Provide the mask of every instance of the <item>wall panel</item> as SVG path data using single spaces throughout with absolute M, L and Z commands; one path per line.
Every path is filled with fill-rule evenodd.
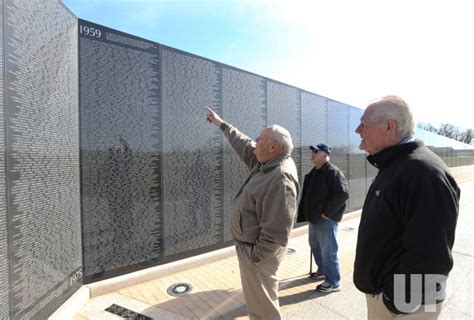
M 5 117 L 5 98 L 4 67 L 3 30 L 4 12 L 3 14 L 4 1 L 0 0 L 0 19 L 3 23 L 0 23 L 0 319 L 5 319 L 8 317 L 9 305 L 9 295 L 8 266 L 7 225 L 7 216 L 6 193 L 5 184 L 6 186 L 5 157 L 5 129 L 4 125 Z
M 162 146 L 163 160 L 162 173 L 164 214 L 163 218 L 164 230 L 164 253 L 168 256 L 221 244 L 224 236 L 222 213 L 222 133 L 206 122 L 204 106 L 208 105 L 215 109 L 220 115 L 222 111 L 221 100 L 222 70 L 218 63 L 169 48 L 162 47 L 162 122 L 163 142 Z
M 158 261 L 162 252 L 162 223 L 160 213 L 160 192 L 161 186 L 160 163 L 160 150 L 161 136 L 159 102 L 159 48 L 157 44 L 88 22 L 79 20 L 79 37 L 81 148 L 82 198 L 84 265 L 86 281 L 96 278 L 108 277 L 139 268 L 151 261 Z
M 79 139 L 77 107 L 78 103 L 77 44 L 77 25 L 75 17 L 61 4 L 56 1 L 36 1 L 4 0 L 4 42 L 6 93 L 6 137 L 7 163 L 6 167 L 8 208 L 8 234 L 10 293 L 10 318 L 43 318 L 53 310 L 79 286 L 82 274 L 79 187 Z
M 300 183 L 303 184 L 304 175 L 305 175 L 315 166 L 311 160 L 311 151 L 309 148 L 310 145 L 316 145 L 320 143 L 328 143 L 328 127 L 327 102 L 327 98 L 310 93 L 302 92 L 301 97 L 301 121 L 302 127 L 301 131 L 302 147 L 302 168 L 300 174 Z
M 224 119 L 235 126 L 241 131 L 250 137 L 255 139 L 266 126 L 267 121 L 266 116 L 266 83 L 264 78 L 235 69 L 223 66 L 222 108 L 222 114 Z M 228 213 L 231 202 L 249 173 L 248 169 L 226 140 L 224 144 L 223 153 L 224 160 L 223 165 L 223 174 L 222 179 L 224 186 L 224 232 L 226 241 L 232 240 L 229 224 Z
M 360 118 L 363 114 L 363 110 L 351 107 L 349 107 L 349 170 L 347 178 L 349 183 L 349 187 L 350 197 L 348 201 L 347 210 L 350 211 L 356 210 L 361 208 L 363 204 L 367 190 L 366 167 L 366 156 L 365 152 L 359 149 L 360 142 L 361 140 L 359 136 L 355 131 L 360 122 Z
M 301 171 L 301 92 L 298 88 L 292 87 L 275 81 L 267 80 L 267 125 L 277 124 L 283 127 L 289 131 L 293 139 L 294 149 L 292 153 L 292 157 L 299 172 Z
M 349 171 L 349 107 L 346 105 L 332 100 L 328 100 L 328 144 L 331 148 L 331 161 L 344 172 L 345 176 L 348 177 Z

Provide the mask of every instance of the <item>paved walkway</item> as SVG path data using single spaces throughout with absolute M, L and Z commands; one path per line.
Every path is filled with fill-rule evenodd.
M 98 319 L 124 319 L 105 310 L 113 304 L 118 305 L 155 319 L 247 319 L 240 282 L 237 258 L 233 255 L 214 262 L 183 271 L 172 272 L 152 280 L 120 289 L 91 299 L 73 320 Z M 365 298 L 353 285 L 352 274 L 359 217 L 357 217 L 340 222 L 338 240 L 340 249 L 339 254 L 341 264 L 342 288 L 340 292 L 325 294 L 314 292 L 315 286 L 321 282 L 315 282 L 308 278 L 309 266 L 309 249 L 306 226 L 298 229 L 288 245 L 297 252 L 287 256 L 282 264 L 279 272 L 280 286 L 280 302 L 284 319 L 366 319 Z M 441 319 L 474 319 L 474 314 L 472 303 L 474 280 L 474 237 L 472 232 L 474 225 L 473 209 L 474 189 L 474 181 L 462 183 L 461 207 L 454 251 L 455 265 L 448 282 L 448 297 Z M 167 294 L 167 287 L 180 282 L 191 284 L 192 292 L 186 296 L 174 297 Z

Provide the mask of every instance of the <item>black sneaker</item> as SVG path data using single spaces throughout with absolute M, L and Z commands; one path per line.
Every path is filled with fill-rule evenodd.
M 316 280 L 316 281 L 323 280 L 325 279 L 325 275 L 319 272 L 312 272 L 314 273 L 310 273 L 310 278 Z
M 326 282 L 324 282 L 316 287 L 316 289 L 317 291 L 325 293 L 336 292 L 340 291 L 340 286 L 334 286 L 329 283 L 325 281 Z

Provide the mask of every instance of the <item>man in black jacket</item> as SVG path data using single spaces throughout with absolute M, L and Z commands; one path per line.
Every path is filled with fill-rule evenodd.
M 324 144 L 319 144 L 316 146 L 310 146 L 314 168 L 305 176 L 304 181 L 302 195 L 299 206 L 297 222 L 302 222 L 309 221 L 309 243 L 316 263 L 318 267 L 317 272 L 309 275 L 316 280 L 326 279 L 323 283 L 317 286 L 316 289 L 321 292 L 332 292 L 340 290 L 340 271 L 337 253 L 338 251 L 337 237 L 338 224 L 341 220 L 346 206 L 346 201 L 348 198 L 348 186 L 347 181 L 342 171 L 330 162 L 330 147 Z
M 421 142 L 413 139 L 415 124 L 410 107 L 398 96 L 386 96 L 371 103 L 365 111 L 356 130 L 362 140 L 359 147 L 370 155 L 366 159 L 379 170 L 367 194 L 363 208 L 359 228 L 354 269 L 354 282 L 357 288 L 366 294 L 368 313 L 368 319 L 390 319 L 401 314 L 410 319 L 437 319 L 442 308 L 448 274 L 453 266 L 452 251 L 459 206 L 460 190 L 444 162 Z

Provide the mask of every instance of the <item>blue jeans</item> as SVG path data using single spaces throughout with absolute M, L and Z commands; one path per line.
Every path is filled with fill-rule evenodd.
M 309 223 L 309 243 L 316 263 L 318 267 L 318 272 L 324 274 L 327 282 L 334 286 L 340 286 L 340 273 L 339 262 L 337 254 L 338 250 L 338 246 L 336 237 L 338 229 L 338 222 L 330 219 L 329 220 L 319 217 L 315 223 Z

